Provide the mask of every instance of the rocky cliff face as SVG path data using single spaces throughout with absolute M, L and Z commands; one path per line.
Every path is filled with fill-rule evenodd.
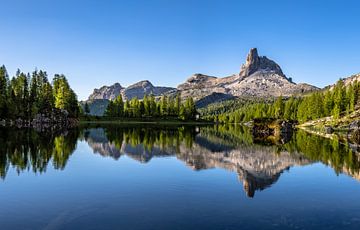
M 240 73 L 232 75 L 228 77 L 220 78 L 199 74 L 192 75 L 185 83 L 179 85 L 177 88 L 181 93 L 183 97 L 192 97 L 198 100 L 213 93 L 219 93 L 228 94 L 234 96 L 257 97 L 268 97 L 289 96 L 311 91 L 318 90 L 318 88 L 307 84 L 296 84 L 286 77 L 277 63 L 264 56 L 259 56 L 256 48 L 252 48 L 247 56 L 245 64 L 241 65 Z
M 317 90 L 319 88 L 306 84 L 297 84 L 292 82 L 291 78 L 287 78 L 277 63 L 264 56 L 259 56 L 256 48 L 252 48 L 247 55 L 246 62 L 240 67 L 240 72 L 227 77 L 218 77 L 210 76 L 198 73 L 193 75 L 182 84 L 178 85 L 177 89 L 169 87 L 160 87 L 154 86 L 148 81 L 141 81 L 126 88 L 124 88 L 118 83 L 111 86 L 104 86 L 99 89 L 95 89 L 92 95 L 90 95 L 89 100 L 96 100 L 100 99 L 113 100 L 121 93 L 125 101 L 135 97 L 143 98 L 144 94 L 157 96 L 166 95 L 174 95 L 180 92 L 183 99 L 191 97 L 196 101 L 201 101 L 197 104 L 203 107 L 211 103 L 230 99 L 237 97 L 258 97 L 262 98 L 284 96 L 289 96 Z
M 144 95 L 149 95 L 160 96 L 164 94 L 172 92 L 177 90 L 175 88 L 167 87 L 161 87 L 155 86 L 149 81 L 145 80 L 136 83 L 125 88 L 118 83 L 113 84 L 115 85 L 108 86 L 104 86 L 99 89 L 94 89 L 93 93 L 89 96 L 88 100 L 96 100 L 101 99 L 114 100 L 117 96 L 121 94 L 125 100 L 130 100 L 135 97 L 139 98 L 139 99 L 144 97 Z
M 163 87 L 153 86 L 153 85 L 150 81 L 144 80 L 129 86 L 122 91 L 122 95 L 124 99 L 129 100 L 135 97 L 142 99 L 145 95 L 149 95 L 160 96 L 167 93 L 173 92 L 175 90 L 176 92 L 176 88 L 167 87 Z
M 265 56 L 260 57 L 258 56 L 258 52 L 256 48 L 252 48 L 249 53 L 246 59 L 246 63 L 242 65 L 239 76 L 243 78 L 251 75 L 258 71 L 262 71 L 271 72 L 278 75 L 283 77 L 286 78 L 281 69 L 280 66 L 273 61 L 269 59 Z
M 115 85 L 108 86 L 104 86 L 98 89 L 94 89 L 93 93 L 89 96 L 88 100 L 105 99 L 109 100 L 113 100 L 122 92 L 124 88 L 118 83 L 113 84 Z
M 118 96 L 121 94 L 124 100 L 130 100 L 136 97 L 141 100 L 145 95 L 153 95 L 156 97 L 166 94 L 170 94 L 173 95 L 177 93 L 177 89 L 169 87 L 164 87 L 154 86 L 150 81 L 144 80 L 129 86 L 125 88 L 118 83 L 110 86 L 104 86 L 98 89 L 94 89 L 93 93 L 89 96 L 88 100 L 81 102 L 82 107 L 84 108 L 86 102 L 89 106 L 91 115 L 101 116 L 103 115 L 110 100 L 114 100 Z

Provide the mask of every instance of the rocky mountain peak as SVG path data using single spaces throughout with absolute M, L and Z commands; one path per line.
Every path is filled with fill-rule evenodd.
M 263 71 L 272 72 L 286 78 L 286 77 L 283 73 L 280 66 L 275 62 L 269 59 L 265 56 L 259 56 L 258 53 L 257 48 L 251 48 L 248 54 L 246 59 L 246 63 L 242 65 L 239 76 L 243 78 L 249 76 L 258 71 Z
M 88 100 L 102 99 L 106 99 L 113 100 L 119 95 L 124 88 L 118 83 L 116 83 L 110 86 L 102 86 L 102 87 L 98 89 L 94 89 L 93 93 L 89 96 Z
M 151 82 L 147 80 L 143 80 L 129 86 L 128 89 L 135 88 L 152 88 L 154 87 L 152 83 Z

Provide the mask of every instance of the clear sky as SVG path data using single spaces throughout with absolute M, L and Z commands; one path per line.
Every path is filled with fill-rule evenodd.
M 28 73 L 36 68 L 46 70 L 51 76 L 55 73 L 64 73 L 81 100 L 87 98 L 94 88 L 118 82 L 124 86 L 146 79 L 157 85 L 176 86 L 184 81 L 193 73 L 202 73 L 217 76 L 224 76 L 239 72 L 240 66 L 245 60 L 246 54 L 251 47 L 257 47 L 260 55 L 264 55 L 276 61 L 282 68 L 284 73 L 296 82 L 307 82 L 321 87 L 330 84 L 343 77 L 360 72 L 360 1 L 354 0 L 304 0 L 300 1 L 284 0 L 263 1 L 193 0 L 120 0 L 116 1 L 44 0 L 2 0 L 0 4 L 0 64 L 5 64 L 10 74 L 14 74 L 17 68 Z

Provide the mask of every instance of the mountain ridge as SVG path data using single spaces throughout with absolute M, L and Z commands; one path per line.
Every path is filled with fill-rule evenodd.
M 319 88 L 305 83 L 296 84 L 284 74 L 280 66 L 274 61 L 264 56 L 259 56 L 257 48 L 252 48 L 247 55 L 245 63 L 241 65 L 239 73 L 224 77 L 218 77 L 197 73 L 192 75 L 184 82 L 180 84 L 175 88 L 162 86 L 155 86 L 148 80 L 143 80 L 126 87 L 122 87 L 119 82 L 109 86 L 104 86 L 98 89 L 94 89 L 93 93 L 89 96 L 88 101 L 90 103 L 98 99 L 114 100 L 117 96 L 121 94 L 124 100 L 130 100 L 134 98 L 142 99 L 144 95 L 153 95 L 157 97 L 164 95 L 173 96 L 180 92 L 182 99 L 191 97 L 203 107 L 217 101 L 230 100 L 239 97 L 247 97 L 262 98 L 298 95 L 309 92 L 319 90 Z

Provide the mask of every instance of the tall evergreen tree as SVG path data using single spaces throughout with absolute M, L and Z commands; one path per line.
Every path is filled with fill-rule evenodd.
M 0 118 L 5 118 L 8 114 L 8 94 L 7 90 L 8 90 L 9 79 L 7 71 L 4 65 L 0 67 Z

